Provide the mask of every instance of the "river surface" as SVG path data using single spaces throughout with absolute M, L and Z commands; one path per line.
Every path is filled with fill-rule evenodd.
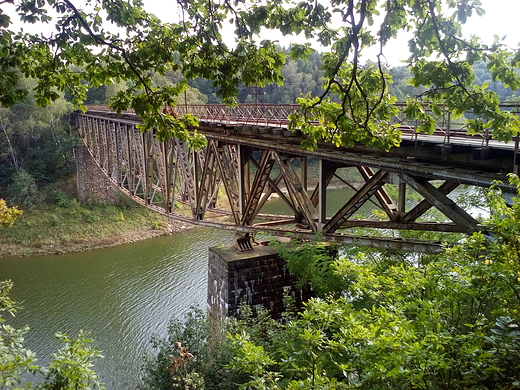
M 151 351 L 150 340 L 152 335 L 165 336 L 168 323 L 172 319 L 182 319 L 191 307 L 207 308 L 207 267 L 209 247 L 233 242 L 234 234 L 226 230 L 206 228 L 197 228 L 172 235 L 106 249 L 66 255 L 0 259 L 0 280 L 10 279 L 15 283 L 10 297 L 24 306 L 9 323 L 18 328 L 26 325 L 31 328 L 26 337 L 25 347 L 36 353 L 39 364 L 46 365 L 60 346 L 54 336 L 57 331 L 74 337 L 82 330 L 87 331 L 105 358 L 96 360 L 95 370 L 108 390 L 136 389 L 144 354 Z M 290 213 L 289 209 L 281 199 L 273 199 L 262 212 L 273 213 Z M 336 191 L 337 196 L 345 197 L 345 191 Z M 337 202 L 331 202 L 331 212 Z
M 96 360 L 95 368 L 108 390 L 136 389 L 144 353 L 151 350 L 149 341 L 152 335 L 166 335 L 167 324 L 173 318 L 182 319 L 193 305 L 206 309 L 208 247 L 232 242 L 233 236 L 231 232 L 217 229 L 199 228 L 181 232 L 177 234 L 111 248 L 81 253 L 53 256 L 0 259 L 0 279 L 10 279 L 15 283 L 10 297 L 24 306 L 9 323 L 17 327 L 28 325 L 30 330 L 26 337 L 25 347 L 35 352 L 40 364 L 45 366 L 53 352 L 57 352 L 59 344 L 54 337 L 55 332 L 65 332 L 70 336 L 76 336 L 81 329 L 86 330 L 105 358 Z

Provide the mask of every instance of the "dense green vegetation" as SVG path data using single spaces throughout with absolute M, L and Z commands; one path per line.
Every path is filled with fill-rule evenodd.
M 92 341 L 82 331 L 74 340 L 63 334 L 55 334 L 62 346 L 57 353 L 53 354 L 51 362 L 45 367 L 37 366 L 35 354 L 23 347 L 24 335 L 28 332 L 29 328 L 16 329 L 4 323 L 3 314 L 13 315 L 17 310 L 17 305 L 8 297 L 13 284 L 9 281 L 0 281 L 0 389 L 18 388 L 22 373 L 27 372 L 34 374 L 39 383 L 33 387 L 29 381 L 23 388 L 31 388 L 43 390 L 60 389 L 102 389 L 103 387 L 100 383 L 97 375 L 92 369 L 94 359 L 100 356 L 99 351 L 92 346 Z

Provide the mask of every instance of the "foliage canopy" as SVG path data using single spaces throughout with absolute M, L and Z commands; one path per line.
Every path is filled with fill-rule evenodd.
M 410 54 L 406 60 L 413 76 L 413 85 L 426 87 L 422 95 L 409 99 L 406 115 L 424 121 L 423 131 L 431 131 L 435 119 L 427 108 L 436 109 L 442 103 L 457 117 L 470 110 L 474 115 L 468 122 L 470 131 L 476 133 L 491 129 L 497 139 L 508 140 L 517 133 L 519 124 L 517 118 L 499 109 L 496 93 L 476 84 L 472 66 L 477 61 L 485 61 L 493 77 L 515 91 L 520 85 L 517 70 L 520 52 L 506 47 L 498 40 L 488 46 L 475 37 L 462 38 L 462 26 L 469 17 L 484 14 L 479 0 L 395 0 L 325 1 L 303 0 L 297 3 L 286 1 L 259 2 L 250 0 L 223 2 L 191 0 L 180 2 L 180 22 L 164 24 L 155 16 L 146 12 L 141 1 L 93 0 L 79 6 L 70 0 L 5 0 L 14 4 L 16 12 L 0 12 L 0 104 L 11 105 L 22 98 L 25 91 L 17 85 L 21 76 L 37 79 L 36 102 L 44 106 L 58 97 L 60 91 L 68 91 L 75 105 L 81 107 L 88 88 L 130 80 L 130 88 L 118 92 L 112 100 L 112 107 L 119 111 L 131 108 L 144 120 L 143 129 L 156 128 L 160 137 L 176 136 L 181 139 L 189 139 L 193 146 L 200 146 L 204 139 L 196 134 L 190 136 L 187 127 L 195 123 L 192 118 L 177 118 L 161 111 L 163 105 L 175 105 L 188 80 L 200 77 L 211 80 L 224 102 L 233 104 L 239 85 L 262 86 L 284 82 L 281 70 L 287 58 L 275 40 L 261 39 L 264 27 L 286 35 L 301 33 L 325 49 L 323 65 L 324 80 L 322 93 L 299 98 L 302 108 L 292 119 L 294 128 L 300 128 L 309 136 L 304 146 L 313 148 L 321 138 L 346 146 L 359 142 L 387 149 L 399 142 L 400 134 L 393 120 L 395 98 L 387 90 L 391 79 L 384 71 L 386 43 L 401 31 L 412 31 L 412 37 L 408 43 Z M 16 13 L 23 23 L 54 23 L 53 34 L 31 34 L 11 28 Z M 185 77 L 175 85 L 153 86 L 153 74 L 163 75 L 171 68 Z M 292 45 L 290 54 L 291 59 L 306 58 L 313 52 L 310 43 Z M 364 66 L 361 61 L 368 47 L 380 47 L 372 66 Z

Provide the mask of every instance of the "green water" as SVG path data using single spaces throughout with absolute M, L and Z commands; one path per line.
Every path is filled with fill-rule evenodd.
M 88 331 L 105 357 L 97 361 L 95 369 L 100 375 L 108 390 L 135 389 L 144 353 L 150 350 L 150 337 L 154 334 L 165 335 L 168 322 L 173 318 L 182 318 L 192 305 L 206 308 L 207 280 L 207 259 L 208 247 L 231 242 L 233 235 L 228 231 L 200 228 L 168 236 L 112 248 L 68 255 L 36 257 L 32 258 L 0 259 L 0 279 L 11 279 L 14 283 L 11 297 L 24 305 L 14 319 L 9 319 L 9 323 L 19 327 L 27 324 L 31 329 L 26 338 L 26 347 L 36 353 L 40 363 L 44 364 L 49 360 L 51 352 L 57 352 L 58 344 L 54 339 L 55 332 L 64 332 L 70 335 L 77 335 L 80 329 Z
M 108 390 L 135 389 L 138 380 L 144 354 L 150 350 L 150 339 L 152 335 L 165 335 L 168 323 L 173 318 L 181 319 L 194 305 L 206 309 L 207 291 L 207 263 L 209 247 L 233 242 L 233 232 L 217 229 L 197 228 L 172 235 L 111 248 L 67 255 L 20 258 L 0 259 L 0 279 L 11 279 L 14 283 L 11 297 L 24 305 L 14 319 L 9 319 L 9 323 L 17 327 L 28 325 L 31 329 L 26 338 L 25 346 L 35 352 L 41 365 L 46 364 L 59 346 L 54 337 L 55 332 L 63 332 L 75 337 L 81 329 L 88 331 L 105 357 L 97 361 L 95 368 Z M 266 206 L 264 212 L 290 212 L 280 199 L 275 199 Z

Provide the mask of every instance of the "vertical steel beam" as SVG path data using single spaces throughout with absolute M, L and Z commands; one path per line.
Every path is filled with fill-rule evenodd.
M 238 165 L 238 179 L 239 201 L 239 220 L 242 220 L 246 206 L 247 192 L 247 186 L 248 168 L 247 159 L 245 156 L 245 149 L 246 148 L 239 144 L 237 145 Z
M 308 189 L 308 160 L 306 156 L 302 156 L 300 159 L 301 163 L 301 181 L 303 185 L 304 190 L 307 191 Z
M 398 185 L 398 211 L 399 215 L 403 215 L 406 211 L 406 183 L 401 181 Z
M 319 175 L 318 192 L 318 196 L 317 203 L 315 200 L 313 203 L 314 205 L 318 204 L 318 222 L 325 225 L 327 216 L 326 215 L 326 207 L 327 203 L 326 198 L 327 193 L 326 192 L 327 186 L 333 176 L 329 172 L 325 172 L 325 163 L 323 159 L 319 159 Z

